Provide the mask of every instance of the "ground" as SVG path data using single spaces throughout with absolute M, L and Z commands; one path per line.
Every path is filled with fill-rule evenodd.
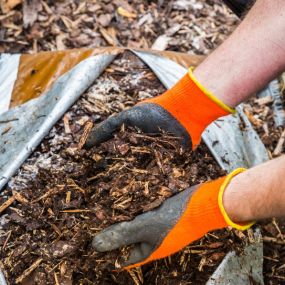
M 0 14 L 0 52 L 27 52 L 32 53 L 44 50 L 60 50 L 68 48 L 93 47 L 112 45 L 147 48 L 153 47 L 196 54 L 207 54 L 225 39 L 238 23 L 238 19 L 218 0 L 209 0 L 205 1 L 189 0 L 166 1 L 162 0 L 154 1 L 144 1 L 140 0 L 132 1 L 121 0 L 109 1 L 73 1 L 69 0 L 53 1 L 25 1 L 26 5 L 19 5 L 8 12 Z
M 233 30 L 237 25 L 239 21 L 219 0 L 200 1 L 196 0 L 159 1 L 127 1 L 121 0 L 107 1 L 71 1 L 67 0 L 55 1 L 22 1 L 0 1 L 1 8 L 0 19 L 0 52 L 21 53 L 33 53 L 49 50 L 60 50 L 70 48 L 107 46 L 111 45 L 148 48 L 164 49 L 183 52 L 191 54 L 208 54 L 221 43 Z M 285 281 L 284 260 L 284 223 L 280 220 L 263 222 L 263 232 L 265 245 L 264 258 L 265 263 L 264 272 L 267 284 L 281 284 Z M 248 115 L 265 144 L 269 152 L 270 156 L 274 157 L 274 152 L 281 138 L 282 128 L 274 128 L 270 102 L 264 103 L 255 100 L 247 105 Z M 18 2 L 18 5 L 10 9 L 3 4 L 7 2 Z M 6 237 L 3 242 L 6 247 L 7 243 Z

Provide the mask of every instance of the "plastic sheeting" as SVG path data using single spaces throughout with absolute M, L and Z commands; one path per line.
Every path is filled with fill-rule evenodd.
M 230 252 L 224 259 L 212 276 L 205 285 L 238 285 L 255 284 L 262 285 L 264 284 L 262 271 L 263 269 L 263 245 L 261 235 L 259 230 L 254 233 L 255 241 L 256 242 L 246 247 L 245 248 L 242 254 L 238 255 L 234 252 Z
M 274 120 L 276 127 L 281 127 L 285 126 L 285 112 L 283 108 L 282 100 L 281 95 L 282 97 L 282 93 L 279 80 L 275 79 L 276 80 L 271 81 L 266 88 L 261 91 L 258 95 L 259 98 L 266 97 L 271 97 L 273 100 L 273 104 Z
M 54 125 L 75 102 L 80 96 L 94 81 L 114 59 L 115 55 L 98 55 L 84 60 L 71 70 L 59 78 L 54 84 L 47 94 L 42 96 L 37 99 L 31 100 L 21 106 L 14 108 L 0 116 L 0 131 L 1 135 L 0 146 L 0 191 L 11 177 L 34 150 Z
M 6 54 L 2 54 L 1 56 L 0 54 L 0 75 L 1 73 L 0 80 L 0 114 L 4 113 L 5 112 L 9 109 L 10 102 L 15 81 L 16 81 L 17 76 L 20 57 L 20 55 L 19 54 L 15 55 Z

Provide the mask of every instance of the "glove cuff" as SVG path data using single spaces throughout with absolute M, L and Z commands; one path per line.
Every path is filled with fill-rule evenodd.
M 238 224 L 232 221 L 228 215 L 224 207 L 223 202 L 223 195 L 225 191 L 226 188 L 234 176 L 235 176 L 246 170 L 245 168 L 237 168 L 237 169 L 233 171 L 227 176 L 226 177 L 223 183 L 220 188 L 220 190 L 218 196 L 218 202 L 219 208 L 223 217 L 228 225 L 234 228 L 242 231 L 247 229 L 251 227 L 255 222 L 253 222 L 245 224 Z
M 193 73 L 194 67 L 190 67 L 188 70 L 188 74 L 190 78 L 204 94 L 205 95 L 219 106 L 225 111 L 229 113 L 235 113 L 235 109 L 234 109 L 227 105 L 218 98 L 215 96 L 206 88 L 200 83 L 194 75 Z
M 218 118 L 235 112 L 235 110 L 226 105 L 207 90 L 195 77 L 192 72 L 192 68 L 190 68 L 186 75 L 171 88 L 163 94 L 154 98 L 142 102 L 147 102 L 159 105 L 169 112 L 186 130 L 191 137 L 193 149 L 200 143 L 202 133 L 209 124 Z

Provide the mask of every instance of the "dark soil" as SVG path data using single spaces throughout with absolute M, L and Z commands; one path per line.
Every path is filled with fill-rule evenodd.
M 28 268 L 35 267 L 28 275 L 24 284 L 189 284 L 204 284 L 208 279 L 224 256 L 231 250 L 242 251 L 243 246 L 249 242 L 245 235 L 227 229 L 211 233 L 170 258 L 159 261 L 128 272 L 117 272 L 111 271 L 119 266 L 120 260 L 128 254 L 125 249 L 104 254 L 95 252 L 90 246 L 93 236 L 102 229 L 114 223 L 131 219 L 141 213 L 159 206 L 166 198 L 192 185 L 214 179 L 225 174 L 220 168 L 205 145 L 201 145 L 196 151 L 182 150 L 177 139 L 168 134 L 145 135 L 136 130 L 121 130 L 112 140 L 88 151 L 81 148 L 86 133 L 93 123 L 98 123 L 111 114 L 134 104 L 139 100 L 162 93 L 164 89 L 156 78 L 145 65 L 127 51 L 116 60 L 108 69 L 65 115 L 56 125 L 38 148 L 22 167 L 10 183 L 5 195 L 10 196 L 16 193 L 17 201 L 5 211 L 6 215 L 2 216 L 3 230 L 0 241 L 2 266 L 10 283 L 14 284 L 22 278 Z

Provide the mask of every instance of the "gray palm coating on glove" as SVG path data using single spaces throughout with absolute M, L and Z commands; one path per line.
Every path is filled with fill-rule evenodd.
M 181 138 L 181 142 L 183 146 L 188 147 L 192 147 L 191 139 L 189 135 L 183 126 L 167 111 L 158 105 L 151 103 L 143 103 L 108 118 L 97 126 L 94 127 L 89 136 L 85 145 L 85 147 L 89 148 L 98 145 L 103 142 L 111 138 L 114 132 L 118 131 L 122 125 L 128 126 L 137 127 L 146 133 L 157 133 L 163 130 L 173 134 L 174 135 Z
M 99 252 L 103 252 L 113 250 L 128 245 L 135 244 L 134 248 L 131 250 L 129 258 L 123 265 L 125 267 L 142 261 L 149 257 L 152 252 L 157 249 L 167 234 L 174 226 L 178 222 L 197 186 L 195 186 L 185 190 L 166 200 L 159 208 L 142 214 L 138 216 L 132 221 L 119 223 L 111 226 L 102 231 L 93 238 L 92 247 Z

